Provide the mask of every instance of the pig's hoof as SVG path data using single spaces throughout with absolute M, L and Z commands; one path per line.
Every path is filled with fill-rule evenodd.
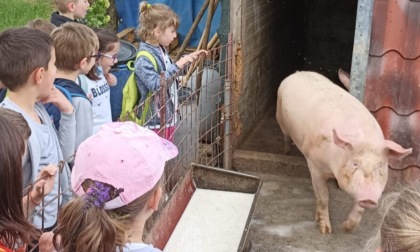
M 341 227 L 343 230 L 344 231 L 348 233 L 353 231 L 356 228 L 357 224 L 352 221 L 348 220 L 347 220 L 342 223 Z
M 319 229 L 322 234 L 331 233 L 332 233 L 332 229 L 330 224 L 328 224 L 320 222 L 319 227 Z
M 328 233 L 332 233 L 332 228 L 330 223 L 329 222 L 329 221 L 327 222 L 321 218 L 317 214 L 315 222 L 319 224 L 319 229 L 322 234 Z

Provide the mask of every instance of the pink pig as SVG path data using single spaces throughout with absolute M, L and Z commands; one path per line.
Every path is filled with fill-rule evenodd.
M 316 201 L 316 213 L 315 218 L 321 233 L 331 233 L 332 229 L 330 221 L 328 207 L 329 193 L 327 180 L 331 178 L 337 178 L 339 187 L 351 195 L 355 201 L 347 220 L 342 223 L 342 228 L 346 231 L 351 231 L 359 225 L 365 208 L 376 208 L 387 181 L 388 173 L 388 158 L 396 158 L 401 159 L 410 154 L 413 148 L 405 149 L 395 142 L 384 139 L 383 133 L 377 121 L 362 103 L 350 94 L 323 76 L 314 72 L 296 72 L 285 79 L 281 84 L 278 90 L 278 95 L 276 117 L 285 138 L 285 152 L 289 152 L 292 140 L 306 158 L 311 175 Z M 340 79 L 344 79 L 347 77 L 342 75 Z

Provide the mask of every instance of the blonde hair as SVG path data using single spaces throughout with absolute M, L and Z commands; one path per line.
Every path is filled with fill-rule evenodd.
M 44 32 L 50 35 L 52 32 L 56 27 L 55 25 L 46 20 L 39 18 L 27 22 L 26 27 L 33 28 Z
M 408 186 L 398 185 L 396 190 L 385 195 L 382 200 L 381 205 L 380 212 L 382 216 L 382 220 L 378 231 L 375 236 L 368 241 L 365 251 L 372 251 L 379 247 L 385 252 L 409 252 L 420 251 L 420 182 L 416 182 Z
M 60 13 L 66 13 L 68 12 L 67 5 L 67 4 L 72 2 L 74 3 L 78 3 L 79 0 L 54 0 L 54 3 L 57 9 Z
M 179 26 L 179 18 L 175 12 L 171 8 L 166 5 L 162 4 L 155 4 L 151 5 L 146 1 L 142 1 L 139 5 L 139 23 L 138 36 L 144 41 L 151 41 L 155 42 L 156 38 L 154 35 L 153 30 L 157 27 L 163 31 L 172 26 L 177 30 Z
M 122 251 L 129 238 L 128 231 L 134 222 L 136 218 L 146 206 L 147 202 L 153 195 L 156 189 L 162 185 L 159 181 L 156 186 L 146 193 L 132 202 L 119 208 L 111 210 L 105 210 L 94 205 L 89 206 L 84 197 L 79 197 L 71 201 L 60 210 L 57 229 L 54 233 L 54 246 L 64 252 L 70 252 L 74 251 L 83 252 L 88 252 L 92 251 L 99 252 L 115 252 L 117 247 Z M 104 184 L 111 188 L 110 193 L 111 199 L 118 196 L 117 190 L 112 185 Z M 84 190 L 87 191 L 96 181 L 88 180 L 83 183 Z
M 53 31 L 51 35 L 53 39 L 53 44 L 55 48 L 56 56 L 56 65 L 59 70 L 70 71 L 75 71 L 79 70 L 79 64 L 83 58 L 88 58 L 89 61 L 94 59 L 89 58 L 93 53 L 98 51 L 99 45 L 98 37 L 92 29 L 85 25 L 72 22 L 67 22 Z

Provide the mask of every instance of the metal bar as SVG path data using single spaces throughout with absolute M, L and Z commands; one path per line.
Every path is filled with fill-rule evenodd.
M 158 109 L 160 110 L 156 112 L 160 114 L 160 128 L 159 135 L 164 138 L 165 138 L 166 124 L 166 100 L 167 86 L 165 74 L 166 73 L 162 72 L 160 74 L 160 88 L 158 92 L 159 96 L 159 104 Z
M 371 32 L 372 20 L 373 12 L 374 0 L 359 0 L 358 4 L 356 22 L 354 40 L 352 61 L 351 70 L 350 93 L 358 99 L 363 103 L 364 102 L 365 88 L 368 61 L 370 45 Z
M 225 117 L 224 115 L 225 123 L 224 133 L 223 156 L 224 159 L 223 166 L 226 169 L 231 169 L 231 165 L 230 144 L 230 122 L 231 118 L 230 116 L 231 96 L 230 98 L 231 90 L 231 85 L 232 63 L 232 34 L 230 33 L 228 34 L 227 57 L 227 72 L 225 82 L 224 102 L 225 108 Z

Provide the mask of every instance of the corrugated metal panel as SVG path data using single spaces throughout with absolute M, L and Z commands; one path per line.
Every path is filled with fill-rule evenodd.
M 420 67 L 420 3 L 407 0 L 375 0 L 374 12 L 372 22 L 372 30 L 365 95 L 365 104 L 381 125 L 386 139 L 390 139 L 407 148 L 412 147 L 414 152 L 401 161 L 390 162 L 390 183 L 395 183 L 398 179 L 407 182 L 420 177 Z

